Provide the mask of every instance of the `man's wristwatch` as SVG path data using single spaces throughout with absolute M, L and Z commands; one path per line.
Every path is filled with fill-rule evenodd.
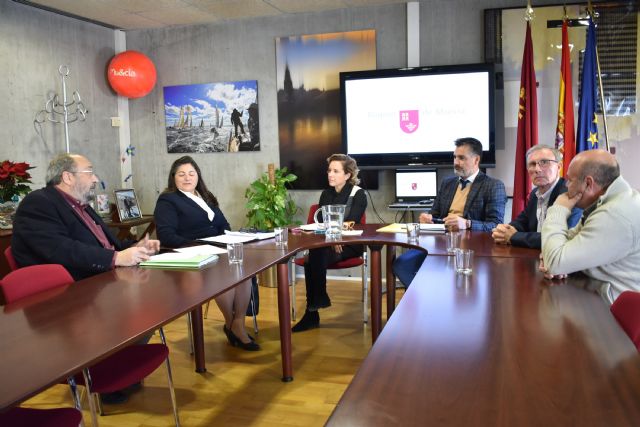
M 466 221 L 466 229 L 471 229 L 471 221 L 472 220 L 468 219 Z

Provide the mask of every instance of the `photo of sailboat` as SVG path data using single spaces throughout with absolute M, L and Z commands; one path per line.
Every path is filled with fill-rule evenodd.
M 196 153 L 221 152 L 260 151 L 258 98 L 257 80 L 173 86 L 163 87 L 164 96 L 167 150 L 170 153 Z

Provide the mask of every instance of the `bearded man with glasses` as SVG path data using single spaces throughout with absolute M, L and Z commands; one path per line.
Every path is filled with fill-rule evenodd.
M 29 193 L 20 204 L 13 224 L 12 253 L 19 267 L 51 263 L 63 265 L 76 280 L 88 277 L 121 266 L 132 266 L 148 258 L 159 250 L 160 244 L 158 240 L 150 240 L 147 235 L 141 242 L 121 241 L 115 237 L 100 217 L 88 204 L 99 180 L 90 161 L 84 156 L 73 154 L 62 154 L 54 158 L 47 168 L 46 187 Z
M 496 243 L 539 249 L 541 248 L 541 231 L 548 207 L 552 206 L 558 196 L 567 191 L 564 179 L 559 176 L 561 156 L 557 149 L 549 145 L 539 144 L 530 148 L 526 154 L 528 174 L 534 186 L 524 210 L 509 224 L 500 224 L 492 230 L 492 237 Z M 582 214 L 582 209 L 574 208 L 566 221 L 569 228 L 576 225 Z

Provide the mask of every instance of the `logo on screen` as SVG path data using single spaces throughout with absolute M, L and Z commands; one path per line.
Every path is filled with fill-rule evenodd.
M 413 182 L 415 183 L 411 183 L 411 189 L 414 191 L 416 191 L 418 186 L 417 183 Z
M 400 127 L 404 133 L 411 133 L 415 132 L 418 128 L 419 124 L 419 110 L 405 110 L 400 112 Z

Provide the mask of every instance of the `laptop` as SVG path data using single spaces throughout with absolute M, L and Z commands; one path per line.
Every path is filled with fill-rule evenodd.
M 437 194 L 437 174 L 436 170 L 409 169 L 397 169 L 395 176 L 396 178 L 395 183 L 396 201 L 388 207 L 394 209 L 424 208 L 425 210 L 431 208 L 434 200 Z

